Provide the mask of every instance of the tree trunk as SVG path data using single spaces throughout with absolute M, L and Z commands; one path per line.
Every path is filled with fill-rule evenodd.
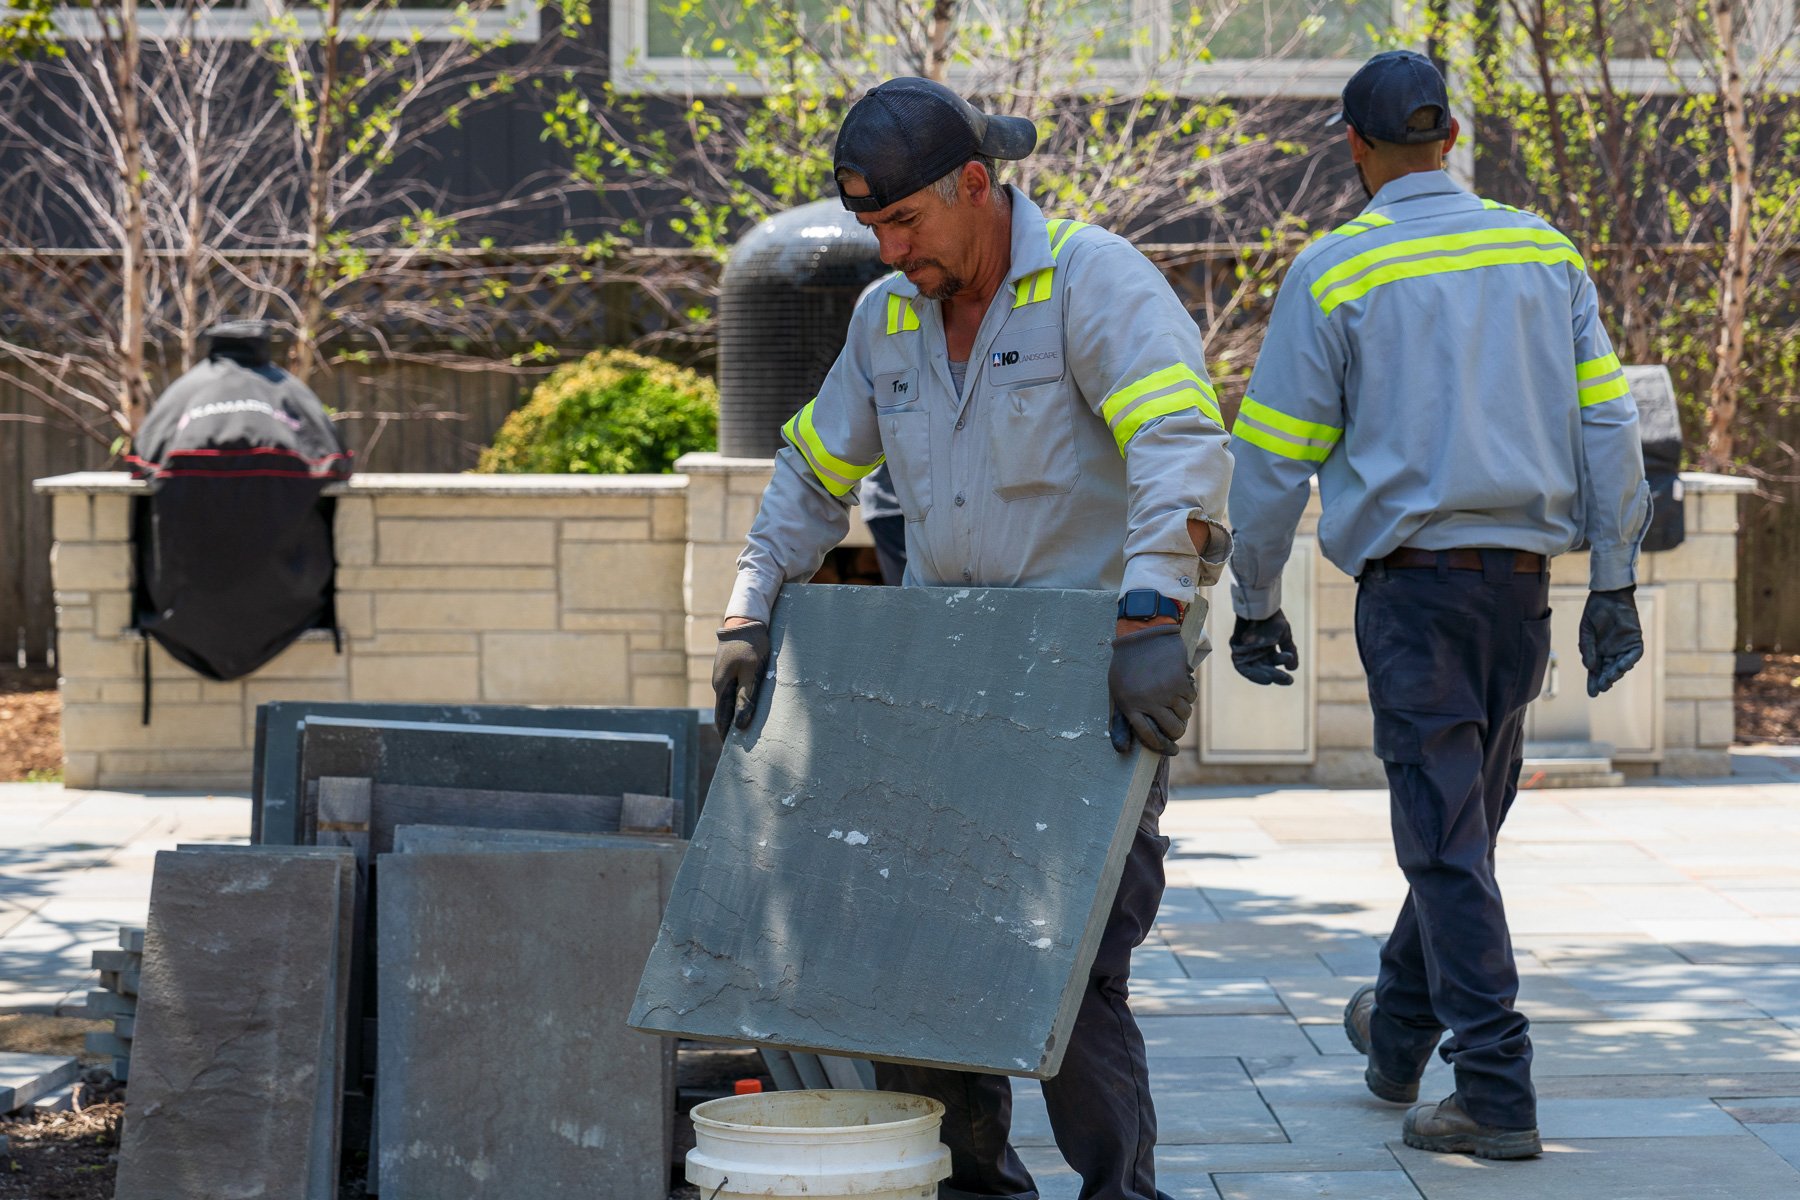
M 306 256 L 302 275 L 299 325 L 290 353 L 290 370 L 304 385 L 317 364 L 319 342 L 325 318 L 325 296 L 330 270 L 328 240 L 332 230 L 331 189 L 339 122 L 343 115 L 338 95 L 343 13 L 343 0 L 330 0 L 324 11 L 324 32 L 317 46 L 322 62 L 315 100 L 315 121 L 310 148 Z
M 924 71 L 927 78 L 942 83 L 946 81 L 948 65 L 951 59 L 955 20 L 956 0 L 933 0 L 929 22 L 927 57 Z
M 119 383 L 117 420 L 124 434 L 132 436 L 139 427 L 149 405 L 149 388 L 146 369 L 148 267 L 141 110 L 138 95 L 140 52 L 137 0 L 122 0 L 119 11 L 120 36 L 114 71 L 119 126 L 122 246 L 121 267 L 121 314 L 119 332 Z
M 1715 368 L 1709 391 L 1705 463 L 1714 470 L 1730 468 L 1736 452 L 1736 430 L 1744 348 L 1744 330 L 1753 245 L 1752 225 L 1754 150 L 1738 53 L 1738 0 L 1715 0 L 1712 9 L 1718 59 L 1718 90 L 1727 142 L 1727 164 L 1730 177 L 1729 215 L 1723 267 L 1721 271 Z

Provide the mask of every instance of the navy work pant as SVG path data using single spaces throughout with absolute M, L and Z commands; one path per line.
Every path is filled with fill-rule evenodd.
M 1131 951 L 1145 940 L 1155 919 L 1165 885 L 1163 862 L 1169 843 L 1157 830 L 1167 799 L 1168 765 L 1165 759 L 1155 777 L 1058 1075 L 1041 1083 L 1053 1134 L 1062 1156 L 1083 1178 L 1080 1200 L 1157 1200 L 1153 1159 L 1156 1131 L 1143 1038 L 1126 1001 Z M 1011 1080 L 1007 1077 L 877 1062 L 876 1073 L 880 1088 L 935 1098 L 946 1107 L 940 1138 L 951 1150 L 952 1174 L 940 1187 L 940 1200 L 1004 1197 L 1010 1200 L 1038 1200 L 1032 1177 L 1009 1143 L 1012 1108 Z
M 1454 1067 L 1457 1094 L 1466 1113 L 1483 1124 L 1505 1128 L 1536 1127 L 1528 1020 L 1514 1009 L 1518 978 L 1493 855 L 1501 825 L 1516 795 L 1522 758 L 1525 708 L 1542 687 L 1549 651 L 1548 577 L 1544 573 L 1514 574 L 1512 551 L 1482 551 L 1483 570 L 1370 566 L 1359 582 L 1355 631 L 1374 709 L 1375 749 L 1387 768 L 1395 849 L 1410 888 L 1381 956 L 1371 1054 L 1380 1073 L 1398 1081 L 1418 1078 L 1447 1027 L 1441 1053 Z

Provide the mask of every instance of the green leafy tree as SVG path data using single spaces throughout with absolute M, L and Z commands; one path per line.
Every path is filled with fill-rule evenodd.
M 491 447 L 483 453 L 477 471 L 488 473 L 563 473 L 596 474 L 668 472 L 681 454 L 716 448 L 717 388 L 709 378 L 668 362 L 625 351 L 608 349 L 558 368 L 503 425 Z

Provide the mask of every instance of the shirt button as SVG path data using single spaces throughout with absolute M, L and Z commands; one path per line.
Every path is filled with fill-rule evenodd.
M 959 418 L 955 425 L 955 430 L 961 430 L 965 427 L 966 418 Z
M 1180 585 L 1184 587 L 1191 587 L 1193 584 L 1191 577 L 1186 576 L 1182 576 L 1179 580 Z
M 962 572 L 962 577 L 965 582 L 968 582 L 972 580 L 972 570 L 965 568 Z
M 964 506 L 965 502 L 965 494 L 959 492 L 955 497 L 954 503 L 959 507 Z

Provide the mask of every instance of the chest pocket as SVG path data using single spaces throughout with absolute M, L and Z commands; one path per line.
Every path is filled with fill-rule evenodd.
M 991 453 L 995 478 L 994 494 L 1007 502 L 1066 493 L 1073 489 L 1081 474 L 1074 442 L 1072 400 L 1063 381 L 1066 371 L 1060 326 L 1052 324 L 1003 333 L 995 339 L 985 373 Z
M 907 522 L 923 521 L 932 507 L 930 436 L 930 413 L 926 408 L 877 407 L 877 416 L 883 449 L 890 468 L 890 479 Z

